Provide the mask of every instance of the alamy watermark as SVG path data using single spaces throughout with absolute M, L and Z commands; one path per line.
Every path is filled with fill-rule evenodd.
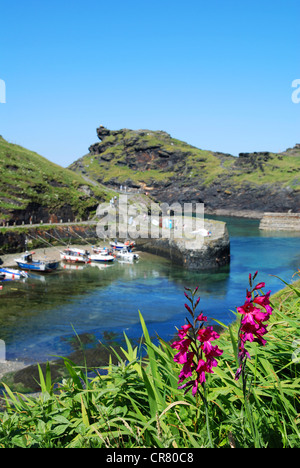
M 6 102 L 6 85 L 4 80 L 0 79 L 0 104 L 5 104 Z
M 292 102 L 296 104 L 300 103 L 300 79 L 295 79 L 292 83 L 292 88 L 297 88 L 293 91 L 292 96 Z
M 295 350 L 292 355 L 292 362 L 295 363 L 300 363 L 300 339 L 298 338 L 293 341 L 292 346 Z
M 118 198 L 111 199 L 110 203 L 104 203 L 99 205 L 97 211 L 97 215 L 99 219 L 96 230 L 98 237 L 102 239 L 115 238 L 125 238 L 133 240 L 140 238 L 145 239 L 170 239 L 179 241 L 183 248 L 190 250 L 198 250 L 202 248 L 204 242 L 204 238 L 212 234 L 204 228 L 204 203 L 173 203 L 170 205 L 167 203 L 158 204 L 154 202 L 147 204 L 143 202 L 131 202 L 130 197 L 121 194 Z
M 6 361 L 6 346 L 4 341 L 0 339 L 0 363 L 5 363 Z

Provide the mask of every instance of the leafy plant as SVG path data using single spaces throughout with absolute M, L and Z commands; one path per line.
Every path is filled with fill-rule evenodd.
M 109 365 L 100 369 L 88 369 L 86 365 L 80 367 L 67 358 L 63 358 L 68 375 L 59 385 L 54 385 L 51 378 L 51 367 L 47 365 L 44 374 L 39 367 L 41 393 L 37 398 L 12 392 L 5 383 L 6 410 L 0 416 L 0 446 L 7 448 L 14 447 L 80 447 L 127 448 L 152 447 L 161 448 L 246 447 L 287 448 L 300 446 L 299 420 L 300 394 L 299 361 L 293 357 L 295 339 L 298 335 L 300 303 L 298 284 L 289 286 L 269 300 L 273 310 L 268 321 L 267 345 L 263 346 L 253 341 L 247 343 L 247 351 L 252 358 L 247 360 L 247 378 L 245 387 L 243 379 L 235 380 L 236 371 L 239 366 L 237 339 L 241 321 L 236 321 L 220 334 L 218 345 L 223 352 L 212 371 L 205 374 L 205 401 L 198 392 L 184 392 L 178 385 L 178 378 L 183 364 L 174 359 L 179 350 L 159 338 L 158 346 L 151 339 L 141 312 L 139 314 L 144 336 L 135 348 L 125 334 L 125 346 L 118 352 L 111 348 L 118 361 L 117 366 L 110 360 Z M 200 353 L 205 341 L 198 340 L 197 358 L 201 359 Z M 190 331 L 192 327 L 182 328 L 183 332 Z M 199 322 L 194 325 L 197 334 Z

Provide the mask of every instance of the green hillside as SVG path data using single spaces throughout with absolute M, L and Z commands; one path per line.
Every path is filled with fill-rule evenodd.
M 50 218 L 68 217 L 72 219 L 77 216 L 85 218 L 96 209 L 99 202 L 110 196 L 105 189 L 86 181 L 81 175 L 52 163 L 43 157 L 20 146 L 12 144 L 0 137 L 0 222 L 16 221 L 18 223 L 22 221 L 28 222 L 31 216 L 37 222 L 39 216 L 46 221 Z
M 112 187 L 123 184 L 132 189 L 144 189 L 153 195 L 157 200 L 170 201 L 203 201 L 209 209 L 216 210 L 220 208 L 232 210 L 281 211 L 299 211 L 300 203 L 300 144 L 281 153 L 274 153 L 266 151 L 250 153 L 242 153 L 237 157 L 227 154 L 197 148 L 177 139 L 171 137 L 168 133 L 161 131 L 123 129 L 112 131 L 101 126 L 96 131 L 101 141 L 90 146 L 89 153 L 73 163 L 70 167 L 74 172 L 83 174 L 97 181 Z
M 102 134 L 101 127 L 98 131 L 98 135 L 102 142 L 91 145 L 89 153 L 71 165 L 70 169 L 87 174 L 96 180 L 100 180 L 106 183 L 115 179 L 122 183 L 129 179 L 134 182 L 168 181 L 177 178 L 186 178 L 208 186 L 218 179 L 229 178 L 232 185 L 239 186 L 246 182 L 257 185 L 278 182 L 296 189 L 300 191 L 300 146 L 279 154 L 267 152 L 249 153 L 241 153 L 238 158 L 228 154 L 214 152 L 197 148 L 177 139 L 162 131 L 138 130 L 127 130 L 111 131 L 104 129 Z
M 200 176 L 204 183 L 208 183 L 223 172 L 221 161 L 226 161 L 226 165 L 234 162 L 234 158 L 229 155 L 215 153 L 199 149 L 174 138 L 162 131 L 138 130 L 137 131 L 125 129 L 118 131 L 109 131 L 109 136 L 102 135 L 98 128 L 98 136 L 104 140 L 89 147 L 91 152 L 71 165 L 70 169 L 88 174 L 95 180 L 100 180 L 107 183 L 115 178 L 121 183 L 129 179 L 134 182 L 166 181 L 171 179 L 175 176 L 196 178 Z

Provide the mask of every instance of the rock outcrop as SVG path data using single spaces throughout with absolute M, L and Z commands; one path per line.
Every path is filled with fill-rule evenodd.
M 124 129 L 113 131 L 102 126 L 97 129 L 97 135 L 101 141 L 90 146 L 88 154 L 72 164 L 70 168 L 113 188 L 119 188 L 121 184 L 131 191 L 142 190 L 148 193 L 158 202 L 204 202 L 206 213 L 216 213 L 219 209 L 225 214 L 233 215 L 237 212 L 259 218 L 267 211 L 284 212 L 289 210 L 298 211 L 300 206 L 300 149 L 298 144 L 282 153 L 261 152 L 251 153 L 241 153 L 238 158 L 228 154 L 202 150 L 175 139 L 164 131 L 134 130 Z

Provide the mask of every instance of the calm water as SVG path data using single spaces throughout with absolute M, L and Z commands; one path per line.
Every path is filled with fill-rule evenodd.
M 166 340 L 174 335 L 175 327 L 180 327 L 186 315 L 184 305 L 184 286 L 194 287 L 198 285 L 201 298 L 199 307 L 209 316 L 217 319 L 227 324 L 234 320 L 231 310 L 243 303 L 245 291 L 248 286 L 248 274 L 259 270 L 258 281 L 265 281 L 267 286 L 266 290 L 277 291 L 284 286 L 280 280 L 270 275 L 277 275 L 286 281 L 290 281 L 294 273 L 300 266 L 300 237 L 290 233 L 263 233 L 258 230 L 258 221 L 230 218 L 218 218 L 227 222 L 231 240 L 231 262 L 230 266 L 216 272 L 204 273 L 192 273 L 170 264 L 167 260 L 143 253 L 139 262 L 134 264 L 116 264 L 106 267 L 88 266 L 82 269 L 64 269 L 48 276 L 33 276 L 24 282 L 16 282 L 6 283 L 0 294 L 0 338 L 6 342 L 6 358 L 23 360 L 29 363 L 50 359 L 55 355 L 67 355 L 70 351 L 69 338 L 74 336 L 73 327 L 78 334 L 93 333 L 100 338 L 105 331 L 113 331 L 122 335 L 124 330 L 129 337 L 139 338 L 141 334 L 138 311 L 142 313 L 152 334 L 156 333 Z

